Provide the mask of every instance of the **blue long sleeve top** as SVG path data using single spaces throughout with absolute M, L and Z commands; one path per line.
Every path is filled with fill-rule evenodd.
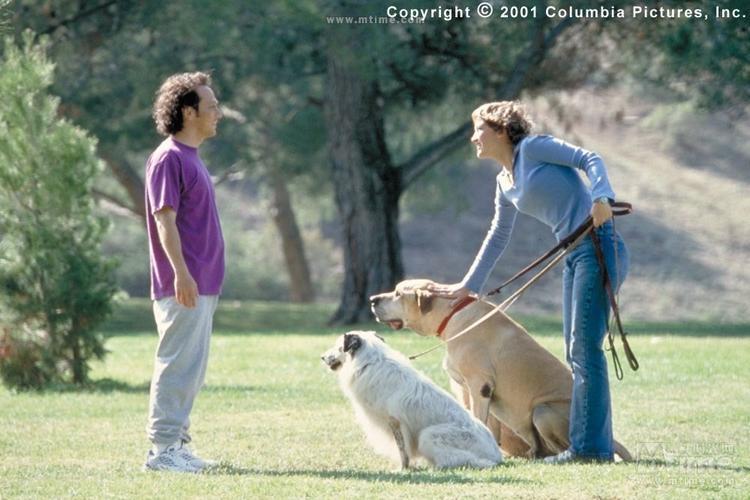
M 508 244 L 518 211 L 534 217 L 550 227 L 558 241 L 562 239 L 583 223 L 590 213 L 593 201 L 602 197 L 614 200 L 615 196 L 608 179 L 605 165 L 597 154 L 548 135 L 526 136 L 514 148 L 514 167 L 513 178 L 504 168 L 497 177 L 495 200 L 495 213 L 484 241 L 473 263 L 461 283 L 473 292 L 480 293 L 489 275 Z M 585 171 L 591 186 L 586 185 L 576 169 Z

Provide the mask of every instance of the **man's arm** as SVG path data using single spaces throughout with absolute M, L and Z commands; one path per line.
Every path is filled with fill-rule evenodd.
M 165 207 L 154 213 L 158 235 L 162 246 L 174 271 L 175 277 L 174 284 L 176 300 L 180 304 L 186 307 L 191 308 L 195 307 L 198 294 L 197 284 L 191 275 L 185 263 L 181 247 L 181 241 L 176 222 L 176 212 L 170 207 Z

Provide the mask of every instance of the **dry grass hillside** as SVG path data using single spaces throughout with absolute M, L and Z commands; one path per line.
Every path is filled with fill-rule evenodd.
M 556 107 L 541 99 L 530 104 L 541 132 L 549 132 L 601 154 L 608 166 L 610 178 L 619 199 L 634 203 L 635 214 L 618 219 L 617 226 L 631 250 L 631 272 L 621 291 L 620 300 L 626 318 L 656 320 L 709 320 L 747 322 L 750 284 L 750 124 L 714 114 L 702 115 L 674 105 L 663 105 L 666 99 L 638 100 L 619 92 L 582 91 L 558 99 Z M 468 181 L 464 190 L 455 194 L 466 199 L 470 207 L 457 217 L 443 214 L 411 218 L 402 224 L 406 274 L 450 282 L 459 280 L 472 261 L 491 219 L 496 167 L 488 163 L 475 168 L 467 166 Z M 488 283 L 490 288 L 555 243 L 547 227 L 525 216 L 518 219 L 513 239 Z M 561 268 L 555 269 L 512 307 L 511 313 L 556 313 L 560 310 Z

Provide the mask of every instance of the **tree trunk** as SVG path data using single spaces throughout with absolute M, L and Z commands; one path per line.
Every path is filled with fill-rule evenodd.
M 518 98 L 522 91 L 531 72 L 539 66 L 558 39 L 563 33 L 578 21 L 574 18 L 566 18 L 545 32 L 546 26 L 546 19 L 540 19 L 534 24 L 529 36 L 528 45 L 525 51 L 518 55 L 508 78 L 495 92 L 494 100 L 513 100 Z M 400 167 L 402 178 L 402 191 L 407 190 L 420 176 L 433 167 L 446 156 L 466 144 L 466 139 L 471 133 L 473 126 L 471 119 L 468 120 L 451 132 L 427 145 L 416 153 Z
M 127 193 L 131 205 L 122 204 L 123 207 L 138 215 L 142 219 L 144 229 L 146 217 L 144 196 L 145 190 L 145 185 L 143 180 L 138 174 L 130 165 L 123 161 L 119 161 L 113 158 L 113 154 L 109 152 L 100 151 L 100 155 L 113 174 L 116 180 L 120 183 Z
M 349 26 L 328 30 L 325 114 L 328 134 L 328 146 L 337 206 L 342 225 L 345 274 L 340 305 L 332 318 L 331 323 L 353 323 L 370 319 L 368 298 L 372 294 L 392 289 L 403 276 L 400 239 L 398 232 L 398 206 L 400 195 L 416 178 L 466 141 L 471 125 L 470 120 L 416 154 L 400 168 L 393 166 L 385 143 L 382 107 L 378 105 L 377 70 L 367 56 L 369 50 L 358 36 L 363 36 Z M 528 48 L 516 59 L 510 80 L 498 90 L 501 96 L 514 97 L 518 95 L 532 70 L 538 66 L 561 33 L 575 23 L 567 18 L 554 26 L 545 34 L 546 23 L 541 21 L 531 28 Z
M 269 181 L 271 185 L 273 194 L 273 219 L 282 241 L 282 249 L 289 278 L 290 299 L 294 302 L 303 303 L 312 302 L 315 296 L 308 264 L 305 254 L 303 241 L 298 227 L 295 218 L 286 184 L 280 172 L 272 168 L 269 172 Z M 144 222 L 143 226 L 145 230 L 144 180 L 126 163 L 113 160 L 112 155 L 101 154 L 116 179 L 126 191 L 129 203 L 114 199 L 103 194 L 109 201 L 127 209 L 141 218 Z
M 349 45 L 339 43 L 329 46 L 325 111 L 328 134 L 328 147 L 337 207 L 343 230 L 343 246 L 345 273 L 340 304 L 330 322 L 336 324 L 347 324 L 365 321 L 372 318 L 369 308 L 369 296 L 391 289 L 403 276 L 400 240 L 398 230 L 398 205 L 401 192 L 400 171 L 393 166 L 385 142 L 382 109 L 378 104 L 378 89 L 376 83 L 363 77 Z
M 272 217 L 282 241 L 282 246 L 289 282 L 289 292 L 291 301 L 297 303 L 308 303 L 314 301 L 315 294 L 305 253 L 304 244 L 294 215 L 286 182 L 279 170 L 271 166 L 268 171 L 268 178 L 273 191 L 272 208 Z

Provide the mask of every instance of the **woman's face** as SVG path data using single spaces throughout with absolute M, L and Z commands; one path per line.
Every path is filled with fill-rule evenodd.
M 497 159 L 500 155 L 507 141 L 503 141 L 504 134 L 496 131 L 482 119 L 476 119 L 474 122 L 474 132 L 471 138 L 471 142 L 476 146 L 476 153 L 478 158 L 490 158 Z

